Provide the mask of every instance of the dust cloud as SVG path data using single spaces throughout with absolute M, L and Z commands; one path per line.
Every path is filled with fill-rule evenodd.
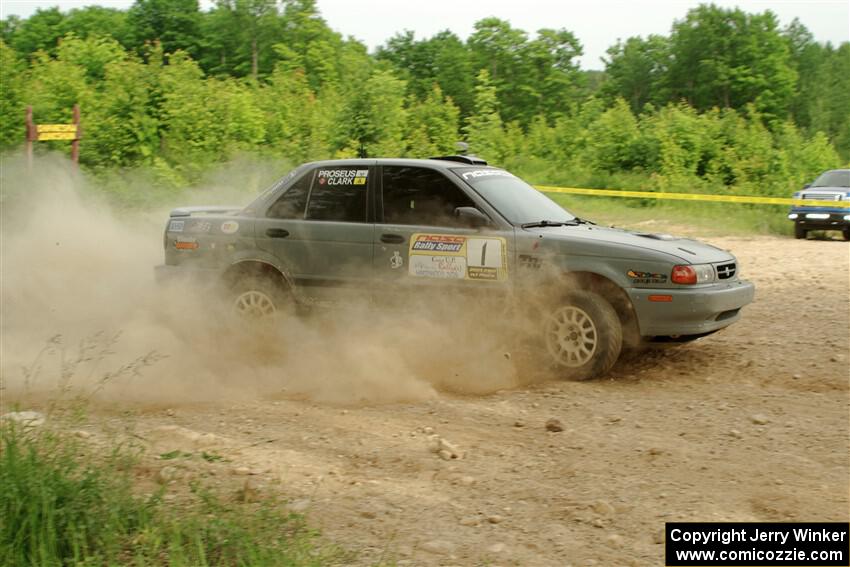
M 0 323 L 2 403 L 5 407 L 27 398 L 45 399 L 57 395 L 82 395 L 98 401 L 155 404 L 232 401 L 260 397 L 296 398 L 341 405 L 376 404 L 434 398 L 443 390 L 467 393 L 483 393 L 516 385 L 516 373 L 501 334 L 482 332 L 484 314 L 468 308 L 447 327 L 441 319 L 415 313 L 378 312 L 368 305 L 347 305 L 345 310 L 304 317 L 289 317 L 273 328 L 245 328 L 232 318 L 225 300 L 212 295 L 202 281 L 164 288 L 153 280 L 153 266 L 162 263 L 162 233 L 169 208 L 198 202 L 201 194 L 208 204 L 245 204 L 252 198 L 249 191 L 221 193 L 197 191 L 151 211 L 117 211 L 92 195 L 93 181 L 59 156 L 38 157 L 31 174 L 22 159 L 7 156 L 3 161 L 0 266 L 2 317 Z M 233 187 L 240 168 L 231 164 L 209 186 Z

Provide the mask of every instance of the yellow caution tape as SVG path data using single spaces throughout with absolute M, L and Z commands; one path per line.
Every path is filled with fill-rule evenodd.
M 819 200 L 731 195 L 720 195 L 635 191 L 604 189 L 595 189 L 556 187 L 541 185 L 534 186 L 541 192 L 614 197 L 661 199 L 719 202 L 759 204 L 817 207 L 850 208 L 850 201 L 825 201 Z

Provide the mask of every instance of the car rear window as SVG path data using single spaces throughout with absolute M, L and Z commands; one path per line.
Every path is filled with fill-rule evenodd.
M 337 167 L 321 167 L 317 169 L 310 194 L 306 218 L 310 220 L 346 222 L 365 222 L 367 218 L 367 186 L 369 170 L 363 167 L 345 166 Z

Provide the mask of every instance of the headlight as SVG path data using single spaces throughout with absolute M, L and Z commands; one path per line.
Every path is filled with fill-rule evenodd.
M 709 264 L 703 264 L 701 265 L 678 265 L 673 267 L 671 274 L 671 282 L 680 284 L 690 285 L 715 281 L 715 271 L 713 266 Z
M 846 221 L 850 221 L 850 214 L 846 214 L 848 215 L 844 215 L 843 219 Z
M 809 219 L 828 219 L 830 215 L 827 213 L 809 213 L 804 216 Z
M 788 219 L 789 219 L 793 220 L 798 218 L 798 214 L 796 213 L 792 213 L 788 214 Z

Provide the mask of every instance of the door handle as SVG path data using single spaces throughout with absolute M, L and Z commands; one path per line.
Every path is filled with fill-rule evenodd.
M 269 238 L 284 238 L 291 234 L 287 230 L 279 228 L 268 228 L 265 233 Z
M 380 238 L 381 242 L 389 244 L 400 244 L 406 241 L 403 236 L 396 234 L 382 234 Z

